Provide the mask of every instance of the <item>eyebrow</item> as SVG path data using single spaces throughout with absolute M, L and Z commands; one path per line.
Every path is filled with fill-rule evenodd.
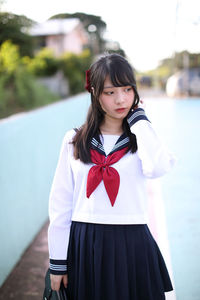
M 105 86 L 104 89 L 110 88 L 114 88 L 114 86 Z
M 124 87 L 122 86 L 106 86 L 102 89 L 114 88 L 119 87 Z M 127 86 L 132 86 L 130 85 L 124 85 Z

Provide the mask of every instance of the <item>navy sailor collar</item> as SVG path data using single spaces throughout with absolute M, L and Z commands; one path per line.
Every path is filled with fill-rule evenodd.
M 117 140 L 112 150 L 108 155 L 110 155 L 115 152 L 120 150 L 128 146 L 130 142 L 130 138 L 128 137 L 126 133 L 123 133 Z M 107 156 L 106 154 L 100 138 L 99 134 L 97 134 L 92 138 L 91 143 L 91 148 L 98 151 L 98 152 L 106 157 Z

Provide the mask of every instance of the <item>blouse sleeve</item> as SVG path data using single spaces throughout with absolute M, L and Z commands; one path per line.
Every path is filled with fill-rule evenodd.
M 170 154 L 165 146 L 161 141 L 154 130 L 151 123 L 146 116 L 145 112 L 142 108 L 138 108 L 129 114 L 127 120 L 130 127 L 132 133 L 136 135 L 137 144 L 138 148 L 138 155 L 142 163 L 142 170 L 144 175 L 149 178 L 155 178 L 163 175 L 169 171 L 172 167 L 174 165 L 175 159 L 172 154 Z
M 50 194 L 49 201 L 49 215 L 50 223 L 48 231 L 48 239 L 50 262 L 50 273 L 59 275 L 67 273 L 67 254 L 71 221 L 72 208 L 73 198 L 73 191 L 74 187 L 72 171 L 70 165 L 69 159 L 72 146 L 69 142 L 70 140 L 69 136 L 71 132 L 68 132 L 64 137 L 60 153 L 58 162 L 53 181 Z

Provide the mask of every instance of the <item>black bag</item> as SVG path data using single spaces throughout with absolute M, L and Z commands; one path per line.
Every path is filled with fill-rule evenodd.
M 67 300 L 67 290 L 64 286 L 62 282 L 60 288 L 60 290 L 58 292 L 51 289 L 50 275 L 50 271 L 48 268 L 45 278 L 45 287 L 43 295 L 43 300 Z

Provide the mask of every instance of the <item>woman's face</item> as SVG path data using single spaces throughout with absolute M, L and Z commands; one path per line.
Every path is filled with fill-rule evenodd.
M 107 76 L 104 83 L 104 88 L 102 93 L 99 98 L 99 101 L 102 108 L 106 114 L 105 113 L 105 118 L 114 119 L 119 119 L 123 120 L 127 115 L 133 104 L 134 98 L 134 92 L 132 86 L 114 87 L 112 83 L 109 76 Z

